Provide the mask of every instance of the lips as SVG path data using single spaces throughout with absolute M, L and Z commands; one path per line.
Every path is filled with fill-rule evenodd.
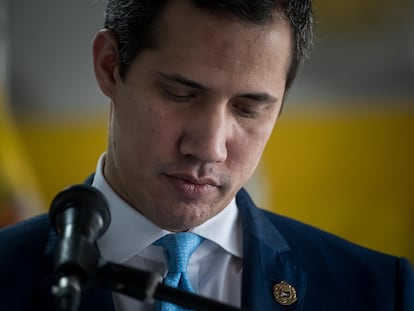
M 219 187 L 219 183 L 215 179 L 205 177 L 201 178 L 196 178 L 192 175 L 177 173 L 179 174 L 167 174 L 165 175 L 168 181 L 173 187 L 176 192 L 184 199 L 199 199 L 212 193 Z
M 166 175 L 172 178 L 180 179 L 188 183 L 190 183 L 196 185 L 208 185 L 216 187 L 220 184 L 212 178 L 205 177 L 199 178 L 197 178 L 191 175 L 185 174 L 168 174 Z

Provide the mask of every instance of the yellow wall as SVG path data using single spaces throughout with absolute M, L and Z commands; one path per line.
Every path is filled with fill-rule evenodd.
M 394 109 L 389 104 L 389 108 L 373 106 L 363 109 L 355 107 L 326 112 L 322 110 L 311 113 L 283 115 L 279 121 L 264 156 L 262 170 L 272 186 L 268 193 L 270 205 L 274 211 L 299 219 L 340 235 L 363 245 L 394 254 L 407 256 L 414 261 L 414 190 L 414 107 L 409 105 L 401 109 Z
M 30 154 L 32 163 L 41 183 L 41 190 L 42 194 L 45 198 L 46 202 L 50 202 L 56 194 L 64 188 L 75 183 L 82 183 L 95 169 L 97 161 L 101 153 L 105 151 L 106 147 L 106 120 L 105 116 L 88 119 L 67 120 L 60 118 L 55 120 L 41 119 L 20 120 L 21 133 L 25 141 L 28 152 Z
M 277 125 L 264 155 L 261 167 L 265 181 L 269 182 L 265 192 L 267 207 L 279 213 L 290 216 L 335 233 L 366 246 L 397 255 L 403 255 L 414 261 L 414 244 L 410 241 L 414 235 L 414 142 L 414 109 L 408 105 L 403 109 L 355 108 L 310 110 L 306 112 L 285 110 Z M 56 193 L 70 184 L 82 182 L 95 168 L 98 157 L 106 148 L 106 116 L 91 121 L 79 120 L 65 121 L 33 120 L 20 122 L 23 137 L 39 180 L 45 201 L 49 203 Z
M 43 201 L 39 194 L 38 183 L 34 172 L 29 162 L 24 143 L 21 139 L 17 126 L 9 109 L 9 102 L 0 84 L 0 228 L 20 219 L 29 217 L 38 214 L 44 205 Z

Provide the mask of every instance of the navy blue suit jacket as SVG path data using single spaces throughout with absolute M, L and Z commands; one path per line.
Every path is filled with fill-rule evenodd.
M 243 259 L 242 306 L 248 310 L 345 311 L 366 311 L 370 310 L 381 311 L 399 310 L 414 311 L 414 270 L 407 260 L 379 253 L 360 247 L 327 233 L 294 220 L 258 209 L 245 191 L 241 190 L 237 196 L 237 204 L 241 213 L 243 232 Z M 53 281 L 52 266 L 52 257 L 57 238 L 48 221 L 47 215 L 42 215 L 0 231 L 0 310 L 54 310 L 50 293 L 50 287 Z M 114 310 L 111 293 L 105 289 L 93 288 L 83 295 L 80 311 L 95 310 Z M 296 289 L 298 299 L 294 304 L 287 306 L 280 305 L 273 296 L 273 286 L 284 280 Z

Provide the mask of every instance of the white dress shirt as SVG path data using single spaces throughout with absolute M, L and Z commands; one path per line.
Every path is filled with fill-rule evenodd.
M 240 218 L 234 198 L 229 205 L 221 212 L 201 225 L 190 230 L 205 239 L 189 260 L 188 273 L 190 281 L 196 293 L 213 299 L 240 307 L 241 303 L 242 257 L 242 232 Z M 108 201 L 111 215 L 111 223 L 105 234 L 97 241 L 98 249 L 105 260 L 153 272 L 165 277 L 166 271 L 166 265 L 162 247 L 151 244 L 170 232 L 162 229 L 157 226 L 128 204 L 113 191 L 103 175 L 103 169 L 105 158 L 105 153 L 98 161 L 96 172 L 92 185 L 101 191 Z M 113 293 L 114 304 L 117 311 L 133 311 L 154 310 L 154 304 L 145 303 L 118 293 Z

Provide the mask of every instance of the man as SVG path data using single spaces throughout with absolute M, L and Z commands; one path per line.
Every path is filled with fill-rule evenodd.
M 370 251 L 298 222 L 257 209 L 242 187 L 254 171 L 280 112 L 286 93 L 294 79 L 297 68 L 310 46 L 312 19 L 310 1 L 213 1 L 209 0 L 133 1 L 112 1 L 108 5 L 105 29 L 98 33 L 93 44 L 94 69 L 97 81 L 103 93 L 110 99 L 109 136 L 107 152 L 100 158 L 95 175 L 88 181 L 103 193 L 109 201 L 112 219 L 109 229 L 96 244 L 101 256 L 107 260 L 165 275 L 169 271 L 158 240 L 169 233 L 192 232 L 204 239 L 193 253 L 188 264 L 188 277 L 195 293 L 251 310 L 414 310 L 414 272 L 407 260 Z M 51 258 L 56 242 L 56 234 L 50 228 L 45 215 L 3 231 L 0 236 L 1 248 L 0 264 L 2 278 L 0 310 L 53 310 L 49 291 L 52 280 Z M 154 310 L 155 306 L 97 288 L 83 295 L 80 310 Z

